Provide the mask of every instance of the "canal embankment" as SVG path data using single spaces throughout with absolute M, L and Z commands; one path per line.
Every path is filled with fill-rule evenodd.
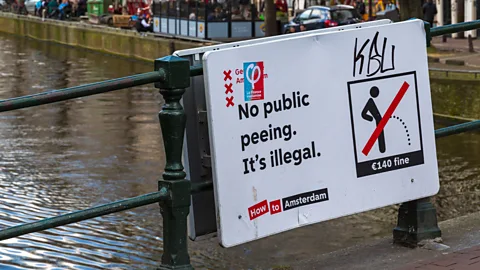
M 43 22 L 41 18 L 30 16 L 26 16 L 9 13 L 0 12 L 0 32 L 22 36 L 38 40 L 52 42 L 115 55 L 142 60 L 151 61 L 157 58 L 173 53 L 173 51 L 211 45 L 212 42 L 203 40 L 188 38 L 181 38 L 170 36 L 164 36 L 160 37 L 152 35 L 143 35 L 135 31 L 88 24 L 89 23 L 59 21 L 47 19 Z
M 162 56 L 168 55 L 177 50 L 188 49 L 222 43 L 229 41 L 209 40 L 204 40 L 196 38 L 151 33 L 141 34 L 133 30 L 114 28 L 103 25 L 94 25 L 87 22 L 63 21 L 47 19 L 43 20 L 34 16 L 27 16 L 4 12 L 0 12 L 0 32 L 32 38 L 38 40 L 62 44 L 101 52 L 116 55 L 150 61 Z M 434 49 L 428 50 L 430 67 L 452 71 L 465 70 L 480 70 L 480 40 L 473 40 L 473 47 L 475 52 L 471 53 L 466 39 L 449 39 L 444 43 L 440 37 L 432 38 Z M 477 76 L 451 76 L 450 79 L 477 79 Z M 439 78 L 448 77 L 445 72 L 437 72 L 434 76 Z M 455 72 L 450 72 L 450 75 L 455 75 Z
M 170 36 L 161 36 L 150 34 L 140 34 L 135 31 L 108 27 L 79 22 L 68 22 L 48 19 L 44 21 L 40 18 L 31 16 L 26 16 L 0 12 L 0 32 L 70 46 L 123 57 L 149 61 L 173 53 L 173 51 L 217 44 L 222 42 Z M 447 87 L 450 93 L 452 88 L 447 86 L 451 82 L 460 80 L 475 83 L 480 79 L 480 40 L 473 40 L 474 52 L 469 52 L 467 40 L 449 39 L 444 43 L 441 38 L 433 38 L 432 43 L 433 47 L 428 50 L 429 58 L 430 75 L 433 83 L 437 80 L 446 81 L 436 90 L 442 92 Z M 479 112 L 471 106 L 457 105 L 453 106 L 443 98 L 438 98 L 434 109 L 437 122 L 441 124 L 449 124 L 463 122 L 478 118 Z M 468 101 L 459 100 L 453 104 L 460 104 Z M 432 98 L 436 99 L 436 95 L 432 93 Z M 463 95 L 453 95 L 454 98 Z M 444 93 L 438 95 L 444 97 Z
M 4 228 L 155 191 L 165 157 L 157 114 L 162 105 L 161 96 L 152 84 L 138 87 L 2 114 L 0 138 L 2 142 L 2 176 L 0 180 L 0 225 Z M 196 269 L 373 269 L 390 269 L 382 266 L 399 266 L 451 252 L 479 244 L 478 231 L 480 197 L 478 191 L 480 176 L 478 168 L 480 137 L 478 133 L 465 133 L 437 140 L 437 152 L 440 171 L 441 191 L 431 200 L 436 206 L 445 245 L 451 246 L 446 250 L 410 249 L 392 245 L 391 232 L 396 223 L 398 206 L 391 206 L 308 226 L 228 249 L 219 248 L 217 237 L 188 242 L 191 259 Z M 157 204 L 118 213 L 2 242 L 0 269 L 25 268 L 102 269 L 156 269 L 163 253 L 163 238 L 160 212 Z M 0 94 L 3 99 L 69 87 L 152 71 L 151 63 L 103 54 L 4 34 L 0 40 Z M 476 89 L 475 82 L 435 80 L 431 87 L 435 111 L 451 109 L 452 113 L 461 112 L 472 115 L 468 110 L 479 110 L 480 89 Z M 456 218 L 470 214 L 467 218 Z

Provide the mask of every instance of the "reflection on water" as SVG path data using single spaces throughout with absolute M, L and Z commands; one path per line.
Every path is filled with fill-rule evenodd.
M 120 199 L 156 191 L 156 181 L 163 171 L 164 157 L 157 115 L 161 104 L 161 97 L 152 85 L 130 89 L 0 114 L 0 229 Z M 154 269 L 162 256 L 162 237 L 161 218 L 157 204 L 0 242 L 0 269 Z M 195 267 L 215 269 L 244 269 L 250 267 L 268 268 L 277 265 L 287 265 L 293 262 L 390 234 L 396 220 L 396 205 L 319 224 L 312 225 L 226 250 L 219 247 L 216 238 L 189 243 L 191 257 Z M 0 99 L 36 93 L 44 90 L 68 87 L 152 70 L 152 65 L 20 38 L 0 35 Z M 478 146 L 480 138 L 479 134 L 465 134 L 439 140 L 437 144 L 442 186 L 440 193 L 435 199 L 440 219 L 444 220 L 480 210 L 478 161 L 480 157 Z M 443 96 L 451 98 L 456 109 L 472 108 L 478 116 L 479 92 L 473 91 L 452 94 L 452 87 L 436 83 L 433 90 L 435 107 L 444 104 Z
M 451 81 L 438 79 L 436 80 L 432 80 L 431 86 L 434 111 L 438 113 L 478 119 L 480 118 L 480 84 L 476 81 Z
M 477 132 L 457 135 L 437 140 L 437 155 L 439 162 L 439 166 L 441 181 L 441 188 L 440 192 L 435 199 L 439 218 L 443 220 L 470 213 L 480 211 L 480 151 L 478 151 L 480 144 L 480 134 Z M 442 114 L 453 115 L 475 119 L 480 119 L 480 85 L 476 82 L 464 82 L 441 80 L 431 80 L 432 96 L 434 111 Z

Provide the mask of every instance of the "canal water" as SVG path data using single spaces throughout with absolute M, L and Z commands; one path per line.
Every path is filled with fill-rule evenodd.
M 161 175 L 165 159 L 157 116 L 162 103 L 161 97 L 152 85 L 148 85 L 89 97 L 0 114 L 0 229 L 134 196 L 156 191 L 156 181 Z M 162 233 L 161 216 L 157 205 L 151 205 L 0 242 L 0 269 L 155 269 L 162 255 Z M 393 206 L 305 227 L 226 250 L 218 246 L 216 237 L 189 243 L 190 253 L 194 266 L 200 269 L 262 269 L 281 266 L 377 238 L 388 236 L 395 224 L 397 206 Z M 145 72 L 152 70 L 152 64 L 124 59 L 6 35 L 0 35 L 0 99 L 37 93 L 41 91 L 66 87 Z M 442 188 L 434 202 L 438 207 L 439 220 L 445 220 L 480 210 L 480 150 L 480 136 L 476 134 L 464 134 L 438 140 L 437 144 Z M 464 109 L 470 106 L 473 114 L 479 116 L 480 87 L 454 82 L 434 82 L 432 90 L 434 94 L 442 94 L 453 100 L 451 107 Z M 445 102 L 444 97 L 436 97 L 433 102 Z

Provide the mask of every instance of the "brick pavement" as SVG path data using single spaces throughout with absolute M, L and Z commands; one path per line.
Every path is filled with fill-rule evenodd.
M 397 270 L 480 270 L 480 246 L 476 246 L 471 248 L 458 251 L 444 255 L 440 255 L 434 259 L 418 261 Z

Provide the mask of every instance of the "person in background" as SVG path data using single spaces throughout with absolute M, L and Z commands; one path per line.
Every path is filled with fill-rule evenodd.
M 58 7 L 59 13 L 59 17 L 57 17 L 61 20 L 64 20 L 71 9 L 70 4 L 68 0 L 62 0 L 62 2 Z
M 153 26 L 150 15 L 148 12 L 146 16 L 142 14 L 140 19 L 138 21 L 137 19 L 136 27 L 137 31 L 142 33 L 143 32 L 153 32 Z
M 57 16 L 58 9 L 58 5 L 57 0 L 50 0 L 47 6 L 48 11 L 47 12 L 48 17 L 52 18 Z
M 288 5 L 286 0 L 275 0 L 276 15 L 277 25 L 277 29 L 279 33 L 280 33 L 283 26 L 284 25 L 287 23 L 288 23 Z
M 252 18 L 252 13 L 251 6 L 247 6 L 242 14 L 243 17 L 247 20 L 251 20 Z
M 189 15 L 189 20 L 196 20 L 196 8 L 192 8 L 192 10 L 190 14 Z
M 239 10 L 240 14 L 244 17 L 246 17 L 245 14 L 248 7 L 249 9 L 250 5 L 250 0 L 238 0 L 239 7 L 240 11 Z
M 87 0 L 79 0 L 78 3 L 77 10 L 76 8 L 76 13 L 78 17 L 83 16 L 85 15 L 87 8 Z
M 34 11 L 34 15 L 37 16 L 41 16 L 41 12 L 42 2 L 44 1 L 40 0 L 36 2 Z
M 18 4 L 18 8 L 17 13 L 20 14 L 28 15 L 28 12 L 25 5 L 25 0 L 17 0 Z
M 360 15 L 364 20 L 364 17 L 366 13 L 365 3 L 364 2 L 360 0 L 361 1 L 356 1 L 355 3 L 355 7 Z
M 48 0 L 42 0 L 42 5 L 40 15 L 42 17 L 42 21 L 44 21 L 47 15 L 48 7 L 47 8 L 48 4 Z
M 234 20 L 244 20 L 244 18 L 240 13 L 240 11 L 238 7 L 234 7 L 232 8 L 232 12 L 231 19 Z
M 137 29 L 138 27 L 138 21 L 140 20 L 141 16 L 141 9 L 139 9 L 141 8 L 137 9 L 137 13 L 131 16 L 130 17 L 129 22 L 129 26 L 133 28 L 133 27 Z
M 140 19 L 140 18 L 142 15 L 142 11 L 141 9 L 137 9 L 137 14 L 131 16 L 130 19 L 130 20 L 135 21 L 141 20 Z
M 206 19 L 209 21 L 225 21 L 226 19 L 226 14 L 224 13 L 223 12 L 221 7 L 217 6 L 214 11 L 214 13 L 209 14 L 208 18 Z
M 365 9 L 365 14 L 364 12 L 363 17 L 364 21 L 369 21 L 371 19 L 370 16 L 370 7 L 368 1 L 369 0 L 365 0 L 361 2 L 363 2 L 363 5 Z M 372 17 L 374 12 L 372 10 Z M 373 4 L 372 2 L 372 6 L 373 8 Z
M 396 10 L 396 6 L 393 2 L 393 0 L 388 0 L 388 2 L 385 8 L 386 11 L 395 10 Z
M 436 6 L 433 2 L 432 0 L 427 0 L 427 1 L 423 6 L 424 21 L 430 23 L 430 26 L 433 27 L 433 23 L 435 15 L 437 14 L 437 10 Z
M 385 10 L 384 5 L 382 0 L 378 0 L 378 1 L 374 8 L 375 12 L 375 14 L 381 12 Z
M 303 32 L 301 31 L 306 31 L 307 30 L 305 25 L 304 24 L 300 24 L 300 31 Z

